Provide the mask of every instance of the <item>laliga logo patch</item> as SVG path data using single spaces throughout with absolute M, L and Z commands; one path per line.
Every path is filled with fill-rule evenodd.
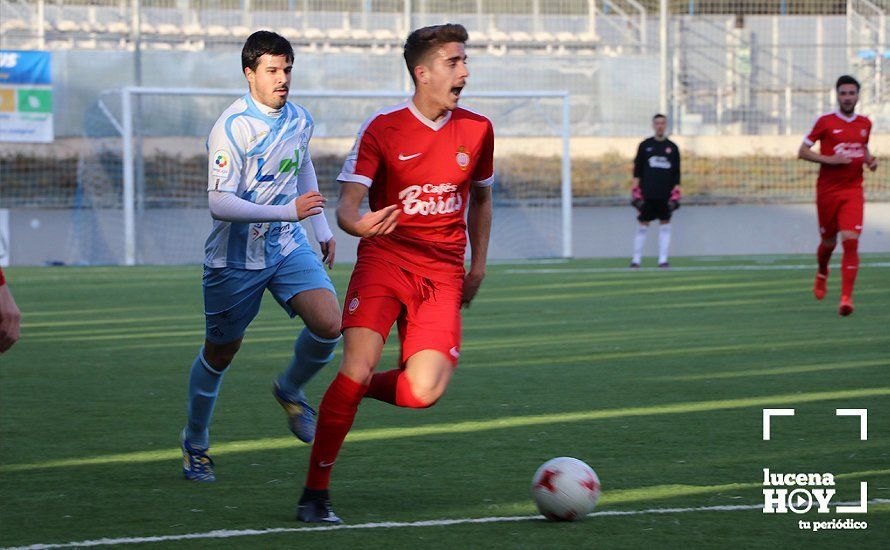
M 214 166 L 212 170 L 212 175 L 224 178 L 229 175 L 231 166 L 228 152 L 224 150 L 217 150 L 214 154 Z
M 671 147 L 667 147 L 665 150 L 667 154 L 670 154 L 672 152 L 672 148 Z
M 862 137 L 865 137 L 867 133 L 866 130 L 862 129 L 861 132 L 860 131 Z
M 358 309 L 360 302 L 359 298 L 356 294 L 356 296 L 352 298 L 348 305 L 348 311 L 351 315 L 352 314 Z
M 470 155 L 466 151 L 465 146 L 460 146 L 456 155 L 456 161 L 461 170 L 466 170 L 470 162 Z

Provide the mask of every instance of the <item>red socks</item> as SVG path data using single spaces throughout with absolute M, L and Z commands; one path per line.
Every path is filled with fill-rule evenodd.
M 414 394 L 405 371 L 400 369 L 395 369 L 374 374 L 365 396 L 402 407 L 413 408 L 427 408 L 435 403 L 425 403 Z
M 315 490 L 323 490 L 328 488 L 333 464 L 352 425 L 361 399 L 365 396 L 403 407 L 414 408 L 426 408 L 433 404 L 422 401 L 413 393 L 407 376 L 403 370 L 396 369 L 374 374 L 368 386 L 361 385 L 341 373 L 338 374 L 327 390 L 320 404 L 315 440 L 311 451 L 309 468 L 305 487 Z
M 344 440 L 354 421 L 358 406 L 368 387 L 352 380 L 339 372 L 327 390 L 320 404 L 315 441 L 311 451 L 309 468 L 305 487 L 312 489 L 328 489 L 332 467 L 342 446 Z
M 817 250 L 818 270 L 820 274 L 824 275 L 828 274 L 829 262 L 835 246 L 828 247 L 820 243 Z
M 842 288 L 841 295 L 851 297 L 853 292 L 855 281 L 858 271 L 859 264 L 858 247 L 858 239 L 846 239 L 841 242 L 844 250 L 841 264 Z
M 397 400 L 397 387 L 398 381 L 402 372 L 399 368 L 387 371 L 376 373 L 372 376 L 370 383 L 365 396 L 381 401 L 395 405 Z

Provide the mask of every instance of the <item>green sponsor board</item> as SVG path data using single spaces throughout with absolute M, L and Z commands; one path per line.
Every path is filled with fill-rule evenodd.
M 52 113 L 52 90 L 28 89 L 18 89 L 18 111 L 24 113 L 28 112 L 37 113 Z

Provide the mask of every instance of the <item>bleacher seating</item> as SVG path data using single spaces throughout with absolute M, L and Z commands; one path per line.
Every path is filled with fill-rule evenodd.
M 153 49 L 200 48 L 237 45 L 256 28 L 271 28 L 288 37 L 297 47 L 322 48 L 365 46 L 377 51 L 401 46 L 404 40 L 404 14 L 397 12 L 374 12 L 322 11 L 309 13 L 264 11 L 246 12 L 230 9 L 154 7 L 144 8 L 140 16 L 139 39 Z M 119 4 L 93 5 L 89 6 L 47 2 L 44 12 L 44 34 L 40 36 L 36 8 L 19 0 L 0 0 L 5 15 L 13 13 L 19 17 L 2 17 L 0 32 L 5 47 L 34 46 L 41 38 L 45 48 L 99 49 L 123 47 L 132 40 L 131 15 Z M 541 16 L 537 21 L 532 14 L 503 15 L 468 13 L 465 18 L 449 14 L 448 20 L 463 20 L 471 31 L 471 44 L 495 51 L 517 50 L 568 53 L 573 49 L 597 47 L 598 38 L 588 27 L 588 15 Z M 426 21 L 441 20 L 444 14 L 414 15 Z M 30 13 L 23 11 L 25 5 L 33 7 Z

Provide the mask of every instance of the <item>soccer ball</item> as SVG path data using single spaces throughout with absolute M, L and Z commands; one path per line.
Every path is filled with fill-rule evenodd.
M 567 457 L 558 457 L 545 462 L 535 473 L 531 488 L 533 498 L 540 513 L 552 521 L 572 521 L 584 519 L 595 507 L 599 498 L 601 485 L 598 476 L 590 466 L 578 459 Z

